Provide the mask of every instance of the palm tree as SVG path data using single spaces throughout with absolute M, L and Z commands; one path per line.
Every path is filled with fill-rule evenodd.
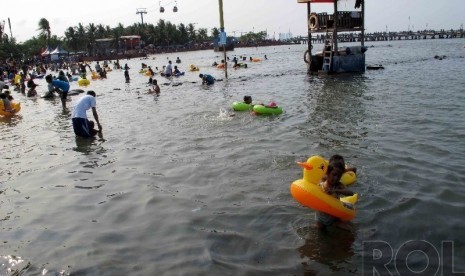
M 170 22 L 168 22 L 165 27 L 165 36 L 168 46 L 171 44 L 178 42 L 179 38 L 179 33 L 175 25 Z
M 188 31 L 186 27 L 183 23 L 181 23 L 178 25 L 178 29 L 180 34 L 180 43 L 184 44 L 188 42 L 189 40 L 189 36 Z
M 121 47 L 120 37 L 124 35 L 124 26 L 122 23 L 118 23 L 117 27 L 116 27 L 111 30 L 114 40 L 114 46 L 117 48 L 118 52 L 120 51 Z
M 190 41 L 196 41 L 196 38 L 195 27 L 193 23 L 189 23 L 191 24 L 188 24 L 187 29 L 187 33 L 188 31 Z
M 215 27 L 211 29 L 211 33 L 213 38 L 215 38 L 219 37 L 220 33 L 219 29 L 216 27 Z
M 88 27 L 86 28 L 87 30 L 87 36 L 89 40 L 88 46 L 88 50 L 90 55 L 94 54 L 93 52 L 95 44 L 95 36 L 97 29 L 97 28 L 94 23 L 89 23 Z
M 205 41 L 206 39 L 207 41 L 208 35 L 208 30 L 205 28 L 200 28 L 198 31 L 198 37 L 201 42 Z
M 77 33 L 74 27 L 68 27 L 64 34 L 65 36 L 65 40 L 70 48 L 73 49 L 74 52 L 77 52 L 78 48 L 78 42 L 79 42 Z
M 97 38 L 105 38 L 107 34 L 106 31 L 105 27 L 101 24 L 99 24 L 98 26 L 97 24 L 96 37 Z
M 50 41 L 51 34 L 51 30 L 50 25 L 48 20 L 44 18 L 41 18 L 38 23 L 39 28 L 38 29 L 40 32 L 39 36 L 43 37 L 47 39 L 47 45 L 49 45 Z
M 88 40 L 87 36 L 86 35 L 85 27 L 81 24 L 83 23 L 78 23 L 78 25 L 75 29 L 80 45 L 80 50 L 85 50 Z

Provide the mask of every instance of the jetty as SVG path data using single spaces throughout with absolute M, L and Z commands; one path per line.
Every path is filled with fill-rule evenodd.
M 433 30 L 411 31 L 389 32 L 382 32 L 364 33 L 364 42 L 377 41 L 384 41 L 407 40 L 436 39 L 440 39 L 465 38 L 465 31 L 462 29 L 455 30 L 451 29 L 452 30 Z M 363 39 L 360 33 L 344 33 L 342 34 L 338 34 L 337 38 L 338 42 L 359 42 Z M 327 38 L 325 34 L 311 36 L 311 43 L 313 44 L 324 43 Z M 295 44 L 308 44 L 308 36 L 299 36 L 291 39 Z

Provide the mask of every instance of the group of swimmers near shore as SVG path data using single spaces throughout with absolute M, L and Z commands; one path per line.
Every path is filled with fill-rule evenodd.
M 71 118 L 74 132 L 76 136 L 87 138 L 92 137 L 102 132 L 102 126 L 100 122 L 96 107 L 96 93 L 91 90 L 75 102 Z M 336 198 L 355 194 L 339 182 L 342 174 L 347 171 L 351 171 L 356 172 L 356 168 L 347 168 L 343 157 L 339 155 L 334 155 L 330 158 L 326 174 L 320 184 L 321 189 L 327 194 Z M 13 83 L 14 90 L 28 97 L 32 97 L 37 96 L 36 86 L 38 85 L 34 83 L 33 78 L 23 71 L 19 82 L 6 81 L 2 78 L 4 74 L 0 74 L 0 101 L 3 101 L 4 111 L 11 112 L 11 101 L 14 100 L 9 89 L 10 87 L 9 82 Z M 53 93 L 57 92 L 60 96 L 64 110 L 66 107 L 66 102 L 70 86 L 69 82 L 73 75 L 60 70 L 55 78 L 50 74 L 45 76 L 45 80 L 48 85 L 48 90 L 44 97 L 53 97 Z M 342 221 L 338 218 L 323 212 L 316 211 L 316 224 L 318 228 L 325 231 L 330 227 L 337 227 L 346 230 L 352 231 L 352 227 L 350 223 Z M 149 65 L 142 63 L 142 69 L 146 69 L 150 76 L 149 83 L 152 87 L 148 93 L 160 94 L 160 88 L 157 80 L 153 78 L 156 74 Z M 155 68 L 160 76 L 167 78 L 173 77 L 180 72 L 176 66 L 172 67 L 172 62 L 169 60 L 167 65 L 163 66 L 163 70 L 159 71 L 157 66 Z M 262 103 L 253 103 L 252 96 L 247 95 L 243 97 L 243 103 L 253 106 L 260 105 L 273 108 L 277 105 L 273 102 L 267 105 Z M 215 78 L 211 75 L 202 73 L 198 75 L 202 80 L 202 84 L 211 85 L 215 83 Z M 99 62 L 95 66 L 96 71 L 102 78 L 106 78 L 106 74 L 105 67 L 101 68 Z M 125 63 L 124 72 L 126 82 L 129 82 L 129 66 Z M 87 118 L 87 113 L 88 109 L 92 111 L 93 116 L 95 123 Z M 85 67 L 91 67 L 87 63 L 81 71 L 82 76 L 85 78 Z M 234 57 L 234 68 L 238 62 L 238 58 Z M 178 57 L 175 63 L 181 63 Z
M 126 83 L 130 83 L 129 67 L 127 63 L 122 67 L 117 59 L 116 61 L 103 61 L 102 66 L 98 60 L 92 70 L 91 64 L 82 62 L 54 64 L 45 65 L 41 64 L 16 66 L 15 64 L 0 66 L 0 99 L 3 103 L 4 111 L 13 113 L 12 102 L 14 99 L 10 91 L 10 86 L 16 91 L 27 97 L 35 97 L 39 95 L 36 89 L 38 85 L 33 80 L 44 78 L 47 84 L 46 94 L 40 95 L 41 98 L 54 98 L 56 93 L 60 97 L 63 109 L 66 110 L 66 104 L 70 88 L 70 82 L 77 80 L 78 76 L 86 80 L 88 69 L 92 74 L 92 78 L 107 79 L 107 72 L 112 71 L 110 65 L 112 64 L 114 69 L 123 69 Z M 86 137 L 91 137 L 101 131 L 101 127 L 96 109 L 96 104 L 95 99 L 96 95 L 94 91 L 88 91 L 86 95 L 75 104 L 72 118 L 74 131 L 77 136 Z M 150 87 L 148 93 L 160 94 L 161 90 L 156 79 L 154 77 L 157 73 L 161 77 L 167 78 L 178 77 L 185 74 L 179 70 L 177 65 L 173 65 L 170 59 L 167 64 L 160 70 L 156 66 L 154 71 L 151 66 L 144 63 L 141 64 L 141 70 L 149 76 L 149 83 Z M 240 60 L 255 62 L 259 59 L 240 56 L 232 58 L 233 64 L 232 68 L 248 68 L 239 62 Z M 199 77 L 204 85 L 213 85 L 217 79 L 210 74 L 200 73 Z M 94 129 L 95 123 L 87 119 L 85 111 L 91 109 L 98 127 L 98 131 Z M 243 101 L 251 104 L 252 100 L 250 96 L 246 96 Z M 180 64 L 181 60 L 178 56 L 175 60 L 176 64 Z M 46 75 L 49 71 L 58 73 L 55 77 L 50 73 Z M 222 68 L 216 62 L 212 63 L 220 69 Z M 223 59 L 220 64 L 226 64 Z M 195 67 L 198 69 L 188 71 L 198 71 L 199 67 Z M 263 58 L 267 59 L 266 54 Z M 228 62 L 231 59 L 227 57 Z

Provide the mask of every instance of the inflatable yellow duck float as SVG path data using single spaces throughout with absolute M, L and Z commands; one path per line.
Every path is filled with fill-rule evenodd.
M 12 116 L 19 112 L 21 109 L 21 105 L 19 102 L 15 103 L 16 102 L 10 102 L 10 107 L 8 108 L 12 111 L 7 111 L 4 105 L 4 103 L 0 98 L 0 115 L 7 116 Z
M 305 206 L 339 218 L 343 221 L 348 221 L 354 218 L 356 213 L 355 208 L 355 204 L 358 198 L 358 194 L 338 199 L 325 193 L 319 184 L 326 173 L 329 162 L 320 156 L 312 156 L 305 162 L 299 162 L 297 164 L 303 168 L 303 178 L 295 181 L 291 184 L 290 191 L 295 200 Z M 355 182 L 356 178 L 355 172 L 345 172 L 341 178 L 341 183 L 345 185 L 349 185 Z

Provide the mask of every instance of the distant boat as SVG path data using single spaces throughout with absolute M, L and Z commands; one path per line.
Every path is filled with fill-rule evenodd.
M 384 69 L 384 66 L 380 65 L 367 65 L 366 68 L 368 70 L 375 70 Z

